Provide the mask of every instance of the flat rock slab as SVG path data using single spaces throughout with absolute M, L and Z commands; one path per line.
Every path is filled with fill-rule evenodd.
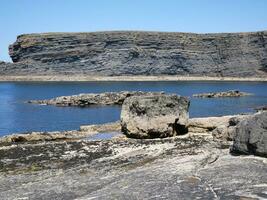
M 23 144 L 0 147 L 0 195 L 2 200 L 15 199 L 121 199 L 238 199 L 266 198 L 267 182 L 267 159 L 251 156 L 242 156 L 236 157 L 229 154 L 228 149 L 220 149 L 218 144 L 213 142 L 211 138 L 202 136 L 180 136 L 175 138 L 137 140 L 133 139 L 104 141 L 44 142 L 33 144 Z

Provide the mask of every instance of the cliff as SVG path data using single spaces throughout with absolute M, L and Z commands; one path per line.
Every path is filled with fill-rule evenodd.
M 127 31 L 119 32 L 101 32 L 79 33 L 57 33 L 27 34 L 18 36 L 16 42 L 9 47 L 9 53 L 12 59 L 15 64 L 9 64 L 4 67 L 0 67 L 0 74 L 5 75 L 79 75 L 102 75 L 106 76 L 127 75 L 177 75 L 227 77 L 267 77 L 267 31 L 244 33 L 197 34 L 190 33 L 139 32 Z

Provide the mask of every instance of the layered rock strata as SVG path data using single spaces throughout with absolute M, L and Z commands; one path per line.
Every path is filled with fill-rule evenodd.
M 153 32 L 115 31 L 113 32 L 68 33 L 56 33 L 26 34 L 18 36 L 16 42 L 9 47 L 9 53 L 12 59 L 15 64 L 0 65 L 0 75 L 99 75 L 103 76 L 126 75 L 178 75 L 226 77 L 267 77 L 267 31 L 244 33 L 195 34 L 193 33 L 175 33 Z

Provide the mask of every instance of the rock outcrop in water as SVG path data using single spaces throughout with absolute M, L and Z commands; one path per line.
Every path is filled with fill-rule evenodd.
M 87 107 L 93 105 L 122 105 L 122 104 L 126 98 L 133 96 L 155 95 L 156 95 L 164 94 L 164 92 L 155 92 L 129 91 L 123 91 L 119 92 L 115 92 L 93 93 L 81 94 L 77 95 L 67 96 L 62 96 L 51 99 L 45 100 L 31 100 L 27 102 L 30 103 L 41 104 L 45 105 L 66 106 L 70 106 Z
M 179 75 L 229 77 L 267 77 L 267 31 L 244 33 L 197 34 L 189 33 L 140 32 L 128 31 L 116 31 L 114 32 L 69 33 L 58 33 L 26 34 L 18 36 L 16 42 L 10 46 L 9 51 L 11 58 L 15 64 L 0 64 L 0 75 L 103 75 L 107 76 L 112 75 Z
M 221 92 L 216 92 L 208 93 L 194 94 L 193 97 L 204 98 L 212 98 L 229 97 L 237 97 L 248 96 L 252 95 L 251 93 L 241 92 L 237 90 L 229 90 L 231 91 Z
M 159 138 L 170 137 L 187 133 L 189 101 L 187 98 L 175 95 L 147 95 L 143 96 L 134 96 L 127 98 L 124 102 L 122 106 L 121 116 L 121 120 L 122 132 L 129 137 L 138 138 Z

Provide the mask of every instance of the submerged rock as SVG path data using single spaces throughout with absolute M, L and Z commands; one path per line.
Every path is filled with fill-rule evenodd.
M 129 91 L 123 91 L 119 92 L 108 92 L 96 94 L 92 93 L 75 95 L 69 96 L 65 96 L 57 97 L 52 99 L 44 100 L 31 100 L 27 103 L 31 103 L 47 105 L 66 106 L 75 106 L 84 107 L 94 105 L 122 105 L 122 104 L 126 97 L 135 96 L 149 95 L 156 94 L 164 94 L 164 92 L 155 92 Z
M 147 95 L 145 96 L 135 96 L 127 98 L 124 102 L 122 106 L 121 116 L 121 120 L 122 132 L 129 137 L 138 138 L 161 138 L 184 134 L 188 132 L 188 115 L 189 101 L 187 98 L 175 95 Z
M 229 90 L 231 91 L 221 92 L 206 93 L 198 94 L 194 94 L 193 97 L 204 98 L 211 98 L 228 97 L 236 97 L 249 96 L 253 94 L 249 93 L 241 92 L 237 90 Z
M 267 112 L 261 112 L 263 113 L 258 113 L 240 122 L 237 126 L 235 130 L 233 141 L 233 145 L 231 149 L 231 153 L 252 154 L 267 157 Z

